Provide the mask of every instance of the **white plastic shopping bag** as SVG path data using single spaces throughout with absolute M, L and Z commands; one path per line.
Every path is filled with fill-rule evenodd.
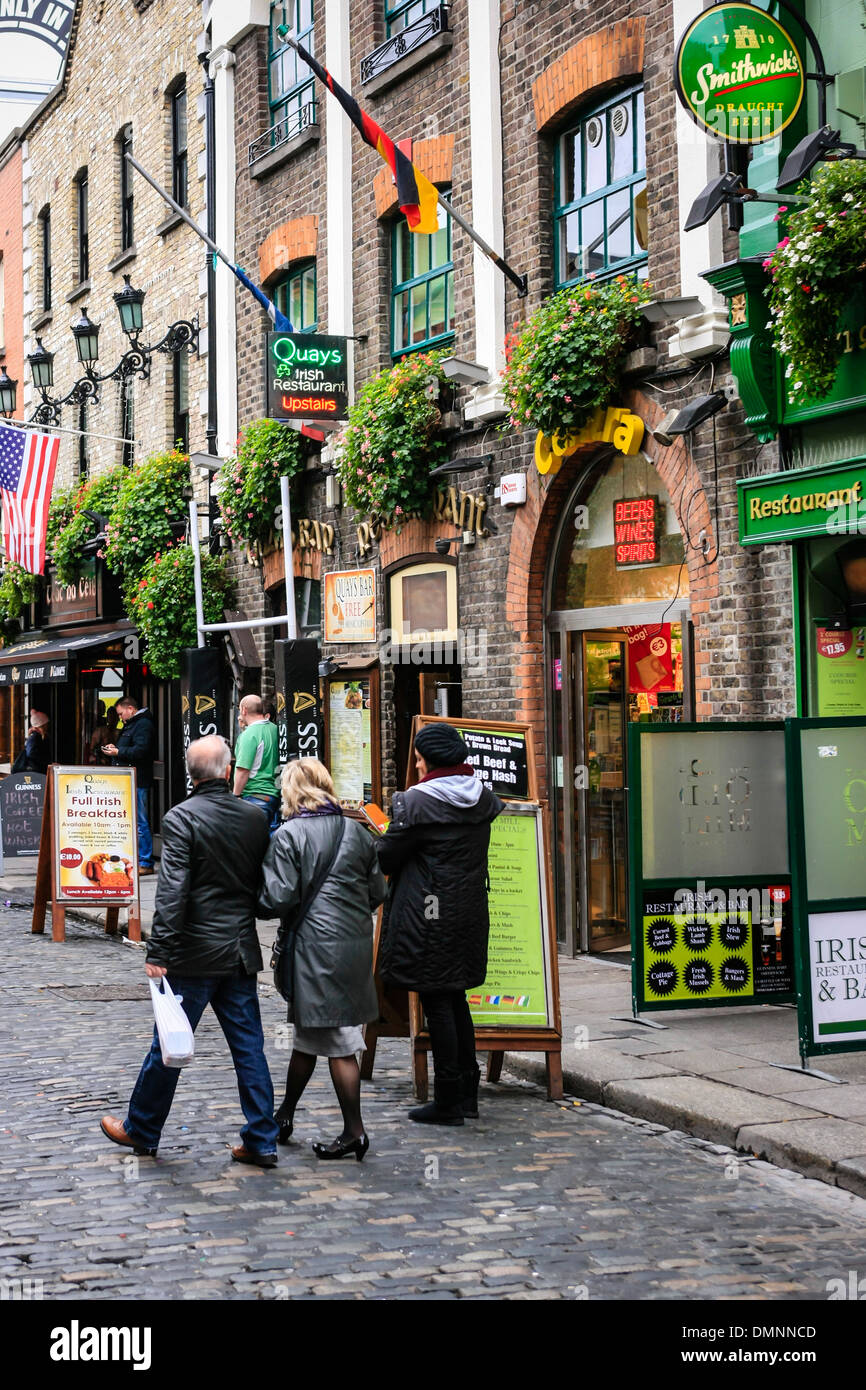
M 169 986 L 167 977 L 163 976 L 161 980 L 163 991 L 159 990 L 159 981 L 149 979 L 155 1019 L 161 1050 L 163 1063 L 166 1067 L 181 1068 L 194 1060 L 194 1034 L 188 1019 L 181 1006 L 182 996 L 176 996 Z

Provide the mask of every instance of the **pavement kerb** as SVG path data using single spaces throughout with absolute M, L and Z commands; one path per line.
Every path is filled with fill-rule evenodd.
M 866 1197 L 866 1156 L 849 1152 L 834 1154 L 810 1133 L 808 1142 L 804 1142 L 802 1125 L 818 1122 L 829 1139 L 835 1132 L 827 1129 L 829 1118 L 802 1107 L 790 1106 L 790 1118 L 733 1125 L 730 1119 L 706 1109 L 689 1114 L 680 1104 L 655 1096 L 642 1095 L 633 1086 L 617 1081 L 600 1082 L 597 1076 L 587 1076 L 572 1064 L 563 1066 L 563 1090 L 576 1098 L 603 1105 L 626 1115 L 686 1133 L 703 1140 L 721 1144 L 772 1164 Z M 514 1076 L 546 1086 L 545 1061 L 531 1054 L 506 1053 L 503 1067 Z M 682 1078 L 700 1084 L 704 1077 Z M 742 1095 L 738 1088 L 727 1086 L 725 1090 Z

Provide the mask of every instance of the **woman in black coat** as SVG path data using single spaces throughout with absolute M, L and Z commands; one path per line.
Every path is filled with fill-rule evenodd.
M 434 1103 L 409 1111 L 410 1118 L 419 1122 L 462 1126 L 465 1115 L 477 1116 L 479 1069 L 476 1062 L 474 1028 L 465 992 L 482 984 L 486 976 L 489 925 L 487 871 L 490 825 L 504 806 L 467 764 L 468 750 L 458 731 L 448 724 L 433 724 L 424 726 L 415 738 L 415 759 L 420 779 L 417 785 L 393 797 L 391 824 L 378 846 L 380 867 L 391 879 L 378 961 L 380 975 L 387 984 L 418 992 L 429 1028 L 434 1067 Z
M 295 1025 L 293 1049 L 287 1076 L 285 1098 L 275 1116 L 280 1128 L 278 1142 L 286 1144 L 292 1132 L 295 1109 L 321 1055 L 326 1057 L 344 1121 L 342 1135 L 330 1144 L 313 1143 L 313 1150 L 319 1159 L 339 1159 L 353 1154 L 360 1161 L 369 1148 L 360 1110 L 360 1074 L 356 1054 L 365 1049 L 360 1025 L 379 1017 L 372 965 L 373 912 L 385 897 L 386 887 L 371 834 L 356 821 L 344 819 L 327 769 L 315 758 L 290 761 L 282 775 L 282 807 L 287 819 L 275 833 L 264 861 L 258 916 L 282 918 L 295 937 L 290 949 L 292 990 L 288 1017 Z M 308 892 L 318 879 L 321 885 L 311 899 Z M 308 904 L 299 922 L 299 911 L 305 899 Z

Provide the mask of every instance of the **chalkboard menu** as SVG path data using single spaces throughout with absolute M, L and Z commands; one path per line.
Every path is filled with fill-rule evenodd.
M 0 783 L 0 835 L 2 839 L 2 852 L 5 859 L 29 857 L 37 857 L 39 850 L 44 794 L 46 778 L 43 774 L 25 772 L 7 775 Z
M 500 797 L 524 799 L 528 797 L 528 771 L 526 735 L 522 732 L 508 733 L 463 725 L 459 731 L 469 749 L 469 763 L 475 767 L 477 776 Z
M 414 717 L 412 729 L 412 741 L 421 727 L 442 723 L 450 725 L 458 731 L 468 748 L 468 763 L 473 766 L 479 779 L 503 800 L 537 802 L 538 796 L 532 729 L 528 724 L 446 717 L 422 714 Z M 406 787 L 414 785 L 417 779 L 414 757 L 410 751 L 406 776 Z

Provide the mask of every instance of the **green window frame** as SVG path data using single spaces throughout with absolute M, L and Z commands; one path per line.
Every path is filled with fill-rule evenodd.
M 556 145 L 554 208 L 557 289 L 591 277 L 605 279 L 621 273 L 645 274 L 648 257 L 646 230 L 646 175 L 644 89 L 639 85 L 622 90 L 581 113 L 579 121 L 560 134 Z
M 276 286 L 274 292 L 274 301 L 278 309 L 287 316 L 292 324 L 293 332 L 300 333 L 315 332 L 317 325 L 317 292 L 316 261 L 311 261 L 293 268 Z
M 403 357 L 412 352 L 445 342 L 454 338 L 454 274 L 451 239 L 451 219 L 440 206 L 438 210 L 439 228 L 436 233 L 425 235 L 412 234 L 403 216 L 396 220 L 392 229 L 391 345 L 393 358 Z
M 280 145 L 316 120 L 315 80 L 311 71 L 277 31 L 279 26 L 287 25 L 288 37 L 301 43 L 311 53 L 315 54 L 314 33 L 314 0 L 271 0 L 268 48 L 268 72 L 271 142 L 273 146 Z
M 385 8 L 386 31 L 388 39 L 403 30 L 425 14 L 439 8 L 440 0 L 394 0 L 393 4 L 386 0 Z

